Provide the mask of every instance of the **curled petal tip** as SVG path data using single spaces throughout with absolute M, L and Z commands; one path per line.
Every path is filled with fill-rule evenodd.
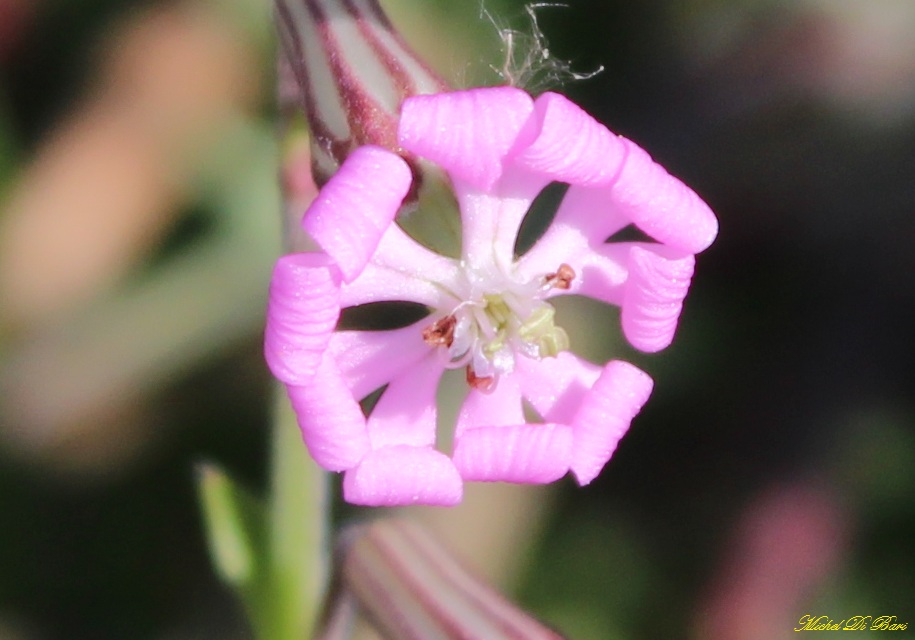
M 691 253 L 699 253 L 708 247 L 717 236 L 718 220 L 705 202 L 691 189 L 652 160 L 648 153 L 631 141 L 621 138 L 629 151 L 612 189 L 611 196 L 615 205 L 641 229 L 664 244 Z
M 326 352 L 320 367 L 311 381 L 305 386 L 287 386 L 287 391 L 306 445 L 311 455 L 320 466 L 331 471 L 341 471 L 356 466 L 370 450 L 370 442 L 365 418 L 359 405 L 348 388 L 331 354 Z
M 326 253 L 333 257 L 341 271 L 345 282 L 352 282 L 362 271 L 376 249 L 384 233 L 392 222 L 408 191 L 412 180 L 410 168 L 400 156 L 379 147 L 365 146 L 353 151 L 343 165 L 324 187 L 304 215 L 302 226 Z
M 650 376 L 633 365 L 622 361 L 611 361 L 605 367 L 597 381 L 585 397 L 573 423 L 573 445 L 571 469 L 582 486 L 590 483 L 600 472 L 615 450 L 620 440 L 626 433 L 633 418 L 639 412 L 651 393 L 653 382 Z
M 345 472 L 343 486 L 344 498 L 349 503 L 370 506 L 396 506 L 418 504 L 441 506 L 452 506 L 461 502 L 463 490 L 462 481 L 451 459 L 430 447 L 417 447 L 406 445 L 395 445 L 374 450 L 365 457 L 358 466 Z
M 625 286 L 621 315 L 622 328 L 625 336 L 634 347 L 646 352 L 657 352 L 669 346 L 673 339 L 694 269 L 695 259 L 691 254 L 682 257 L 669 259 L 650 250 L 635 246 L 629 252 L 629 276 Z
M 573 436 L 571 427 L 560 424 L 524 424 L 512 426 L 490 427 L 478 427 L 464 431 L 457 440 L 453 457 L 455 465 L 463 478 L 468 481 L 496 481 L 535 484 L 552 482 L 567 474 L 571 460 Z
M 533 108 L 533 101 L 527 93 L 514 87 L 491 87 L 441 94 L 413 96 L 404 101 L 398 136 L 399 144 L 405 149 L 440 165 L 453 177 L 480 189 L 489 189 L 501 177 L 506 156 L 514 146 Z
M 626 153 L 626 148 L 622 140 L 578 106 L 560 94 L 547 92 L 535 100 L 533 114 L 525 128 L 531 130 L 527 134 L 519 136 L 514 161 L 529 170 L 546 176 L 553 180 L 584 186 L 597 186 L 610 184 L 616 177 Z
M 318 367 L 339 317 L 340 309 L 340 274 L 331 257 L 321 253 L 305 253 L 283 256 L 277 262 L 271 279 L 265 333 L 265 358 L 272 373 L 281 381 L 288 384 L 301 385 L 311 379 Z

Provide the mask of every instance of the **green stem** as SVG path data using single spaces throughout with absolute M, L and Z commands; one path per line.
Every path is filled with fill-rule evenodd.
M 274 391 L 271 457 L 271 480 L 268 522 L 270 591 L 272 598 L 268 625 L 260 636 L 260 640 L 306 640 L 312 637 L 324 592 L 329 561 L 330 505 L 328 476 L 309 456 L 287 395 L 281 384 L 276 384 Z M 298 164 L 302 159 L 300 148 L 307 149 L 307 136 L 299 114 L 298 95 L 287 63 L 281 56 L 278 62 L 278 112 L 277 134 L 280 163 L 282 238 L 285 252 L 304 250 L 303 239 L 296 233 L 302 208 L 313 195 L 313 189 L 288 179 L 304 168 Z
M 278 389 L 275 395 L 272 443 L 271 486 L 269 524 L 271 593 L 272 597 L 270 622 L 262 640 L 306 640 L 313 629 L 327 574 L 326 542 L 328 535 L 329 504 L 326 475 L 309 457 L 285 393 Z

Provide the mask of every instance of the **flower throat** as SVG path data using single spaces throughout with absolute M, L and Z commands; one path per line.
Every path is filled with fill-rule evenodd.
M 575 276 L 574 269 L 563 263 L 556 272 L 549 274 L 534 282 L 520 283 L 507 278 L 497 292 L 476 293 L 470 285 L 461 297 L 461 302 L 446 315 L 425 328 L 422 335 L 425 342 L 431 346 L 447 348 L 447 368 L 467 367 L 467 384 L 485 393 L 494 390 L 500 376 L 509 374 L 514 370 L 516 354 L 538 360 L 547 357 L 555 357 L 570 346 L 567 333 L 555 323 L 555 308 L 543 300 L 544 293 L 553 288 L 568 289 Z M 468 282 L 479 279 L 468 278 Z

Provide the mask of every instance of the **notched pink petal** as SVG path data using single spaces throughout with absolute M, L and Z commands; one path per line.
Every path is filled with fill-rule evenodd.
M 567 351 L 559 353 L 557 357 L 538 360 L 519 357 L 514 377 L 519 380 L 523 395 L 547 422 L 571 423 L 583 399 L 600 374 L 600 367 L 586 361 Z
M 364 415 L 342 377 L 331 354 L 326 353 L 317 373 L 308 385 L 286 387 L 305 442 L 310 454 L 321 467 L 332 471 L 340 471 L 354 467 L 371 449 Z
M 578 185 L 595 186 L 610 184 L 617 176 L 626 151 L 621 139 L 575 104 L 560 94 L 548 92 L 537 98 L 534 104 L 534 113 L 527 126 L 536 137 L 526 148 L 516 147 L 519 154 L 513 158 L 516 163 L 531 171 L 547 176 L 552 180 Z
M 436 391 L 444 369 L 436 353 L 430 352 L 427 356 L 401 375 L 393 379 L 382 395 L 372 412 L 368 421 L 369 434 L 373 450 L 393 445 L 430 446 L 435 444 L 437 411 L 436 402 Z
M 570 260 L 570 264 L 577 274 L 568 291 L 558 290 L 550 293 L 561 294 L 565 293 L 582 295 L 617 306 L 621 305 L 625 286 L 629 276 L 628 267 L 629 248 L 610 243 L 598 246 L 576 259 Z
M 398 139 L 403 148 L 442 166 L 451 176 L 482 190 L 490 189 L 501 176 L 505 157 L 513 147 L 533 108 L 533 101 L 527 93 L 514 87 L 491 87 L 439 94 L 414 96 L 406 99 L 402 105 Z
M 590 483 L 600 472 L 615 450 L 620 440 L 627 431 L 632 420 L 647 400 L 653 387 L 653 381 L 648 375 L 633 365 L 622 361 L 611 361 L 606 366 L 592 388 L 585 397 L 572 424 L 573 440 L 571 469 L 582 486 Z
M 454 190 L 460 206 L 462 222 L 462 261 L 473 269 L 487 269 L 497 265 L 506 270 L 514 259 L 514 248 L 519 229 L 533 201 L 549 181 L 542 177 L 514 167 L 509 167 L 497 187 L 489 191 L 476 190 L 459 183 Z
M 692 253 L 697 253 L 707 248 L 715 239 L 718 229 L 717 218 L 705 202 L 692 190 L 652 160 L 648 153 L 629 140 L 621 138 L 627 147 L 628 154 L 619 176 L 612 189 L 611 196 L 616 205 L 641 229 L 659 241 L 675 248 Z
M 441 255 L 423 246 L 401 229 L 398 225 L 394 224 L 389 227 L 381 239 L 376 252 L 372 257 L 372 263 L 390 269 L 398 269 L 417 277 L 442 283 L 451 283 L 458 275 L 460 270 L 456 261 Z
M 368 263 L 354 282 L 343 284 L 341 288 L 341 305 L 345 308 L 374 302 L 391 301 L 413 302 L 437 308 L 444 299 L 444 295 L 441 289 L 428 280 L 403 272 Z
M 684 299 L 688 291 L 694 269 L 695 259 L 691 254 L 681 257 L 667 258 L 651 250 L 634 245 L 629 252 L 629 276 L 625 286 L 621 308 L 621 319 L 624 335 L 634 347 L 646 352 L 655 352 L 665 348 L 672 342 L 682 308 Z
M 567 473 L 572 459 L 573 435 L 571 426 L 560 424 L 524 424 L 511 426 L 479 427 L 465 431 L 456 441 L 453 460 L 464 481 L 498 481 L 536 484 L 553 482 Z
M 322 189 L 306 212 L 302 223 L 304 228 L 327 254 L 332 256 L 337 263 L 346 282 L 351 282 L 359 275 L 377 247 L 384 233 L 392 222 L 411 184 L 412 174 L 406 162 L 399 156 L 379 147 L 365 146 L 354 150 L 341 167 Z
M 405 445 L 396 445 L 375 450 L 366 456 L 358 466 L 346 472 L 343 483 L 344 500 L 353 504 L 372 506 L 394 506 L 419 504 L 445 506 L 451 506 L 461 502 L 463 489 L 462 481 L 451 460 L 443 454 L 429 447 L 416 447 Z
M 567 263 L 576 271 L 576 277 L 567 293 L 576 293 L 584 285 L 586 290 L 579 293 L 606 300 L 605 295 L 594 295 L 588 290 L 600 286 L 619 284 L 620 277 L 625 278 L 625 267 L 619 268 L 615 265 L 616 257 L 605 242 L 607 238 L 632 223 L 613 203 L 608 189 L 573 186 L 567 192 L 551 225 L 530 251 L 520 258 L 516 268 L 518 273 L 526 277 L 542 274 L 545 266 Z M 567 292 L 554 289 L 550 294 L 562 294 Z M 586 272 L 593 272 L 595 277 L 588 278 Z
M 524 417 L 522 408 L 521 395 L 516 375 L 501 377 L 495 390 L 490 393 L 484 393 L 471 389 L 462 404 L 458 416 L 455 431 L 455 439 L 459 438 L 464 431 L 482 426 L 499 426 L 524 423 Z
M 287 384 L 303 385 L 315 374 L 339 317 L 340 309 L 340 274 L 332 259 L 323 253 L 302 253 L 283 256 L 277 262 L 271 279 L 265 332 L 264 353 L 269 367 L 276 378 Z
M 425 320 L 404 328 L 387 331 L 344 331 L 335 333 L 331 338 L 329 350 L 333 355 L 354 397 L 360 399 L 397 377 L 414 366 L 423 358 L 429 354 L 430 348 L 422 339 L 422 330 L 430 323 Z
M 385 232 L 369 262 L 356 280 L 342 286 L 342 303 L 344 307 L 378 301 L 411 301 L 435 307 L 444 306 L 446 296 L 441 285 L 450 286 L 457 278 L 460 272 L 456 261 L 437 254 L 420 245 L 395 224 L 391 224 Z

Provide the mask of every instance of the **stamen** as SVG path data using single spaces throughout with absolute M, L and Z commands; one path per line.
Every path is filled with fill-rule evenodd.
M 455 327 L 457 323 L 455 315 L 449 315 L 437 320 L 423 330 L 422 335 L 424 342 L 429 345 L 435 347 L 442 346 L 449 347 L 453 344 Z
M 466 371 L 466 380 L 468 385 L 472 388 L 486 394 L 490 393 L 495 390 L 496 384 L 496 379 L 494 376 L 486 377 L 477 377 L 471 366 L 467 366 Z
M 483 351 L 489 359 L 504 347 L 508 336 L 506 329 L 500 329 L 494 339 L 490 340 L 487 344 L 483 346 Z
M 487 340 L 495 338 L 496 334 L 496 330 L 492 325 L 488 316 L 485 312 L 484 309 L 477 305 L 472 305 L 470 308 L 474 320 L 477 326 Z
M 485 313 L 494 320 L 494 324 L 498 327 L 504 326 L 508 323 L 511 316 L 511 310 L 506 303 L 501 295 L 484 295 L 484 299 L 486 303 L 484 309 Z
M 557 272 L 546 275 L 544 281 L 549 287 L 564 290 L 570 289 L 571 283 L 576 276 L 574 269 L 566 263 L 562 263 L 558 268 Z
M 524 304 L 520 301 L 516 295 L 509 292 L 506 292 L 503 296 L 504 303 L 516 317 L 522 317 L 528 313 Z
M 561 327 L 557 327 L 554 322 L 555 310 L 552 306 L 545 304 L 535 311 L 520 328 L 518 334 L 522 341 L 537 345 L 537 352 L 540 357 L 556 357 L 558 353 L 569 348 L 569 337 Z
M 519 281 L 506 274 L 496 278 L 482 292 L 478 289 L 483 276 L 474 272 L 466 273 L 467 286 L 457 291 L 455 296 L 460 302 L 448 314 L 422 331 L 424 342 L 433 347 L 448 346 L 446 367 L 450 369 L 466 368 L 467 383 L 470 387 L 489 394 L 496 388 L 500 376 L 512 374 L 518 356 L 537 360 L 556 356 L 569 348 L 569 337 L 563 330 L 555 325 L 555 309 L 544 301 L 546 291 L 553 288 L 569 289 L 576 274 L 570 265 L 563 263 L 553 272 L 532 281 Z

